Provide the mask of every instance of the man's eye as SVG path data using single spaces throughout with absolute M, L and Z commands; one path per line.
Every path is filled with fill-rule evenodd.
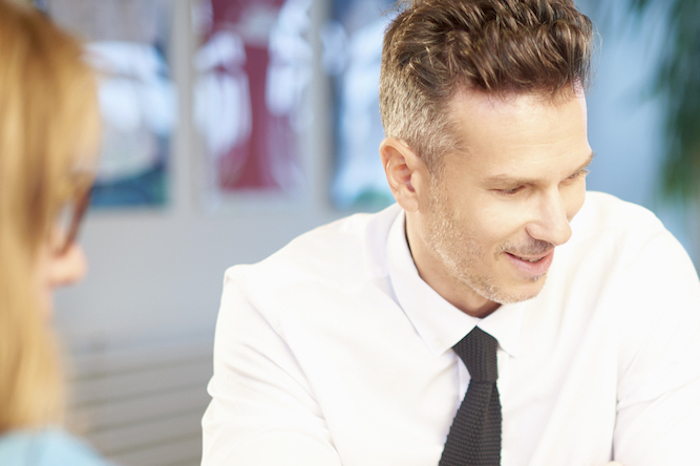
M 522 185 L 515 188 L 507 189 L 502 189 L 498 191 L 501 193 L 507 195 L 512 195 L 517 193 L 524 189 L 524 185 L 523 187 Z
M 582 169 L 569 177 L 569 179 L 573 180 L 580 177 L 585 177 L 591 171 L 588 169 Z

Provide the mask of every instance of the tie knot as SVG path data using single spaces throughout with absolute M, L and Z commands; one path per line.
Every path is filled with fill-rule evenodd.
M 472 331 L 453 347 L 454 350 L 459 356 L 465 364 L 470 374 L 471 379 L 475 381 L 495 382 L 498 376 L 496 352 L 498 344 L 496 339 L 479 328 L 475 326 Z

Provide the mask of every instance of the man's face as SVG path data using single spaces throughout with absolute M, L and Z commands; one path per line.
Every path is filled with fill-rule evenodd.
M 486 300 L 496 303 L 509 303 L 533 298 L 542 288 L 556 247 L 568 241 L 571 235 L 569 223 L 584 203 L 586 168 L 593 157 L 587 138 L 585 98 L 581 96 L 562 98 L 554 103 L 535 95 L 521 95 L 498 98 L 471 91 L 458 94 L 451 103 L 451 111 L 460 137 L 468 151 L 448 155 L 442 174 L 430 175 L 427 189 L 423 190 L 420 210 L 417 214 L 416 237 L 408 240 L 418 240 L 416 263 L 424 279 L 447 299 L 463 308 L 478 307 Z

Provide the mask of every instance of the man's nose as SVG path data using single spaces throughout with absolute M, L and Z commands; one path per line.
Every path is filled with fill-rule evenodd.
M 538 203 L 533 207 L 533 214 L 532 219 L 528 224 L 527 231 L 530 236 L 535 239 L 551 243 L 556 246 L 566 243 L 570 238 L 572 233 L 569 222 L 566 205 L 563 198 L 557 189 L 542 195 L 536 202 Z

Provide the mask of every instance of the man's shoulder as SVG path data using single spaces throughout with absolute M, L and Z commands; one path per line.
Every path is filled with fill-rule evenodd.
M 605 270 L 621 272 L 634 268 L 662 269 L 671 264 L 688 263 L 689 259 L 683 248 L 657 217 L 649 210 L 641 206 L 621 200 L 611 195 L 597 192 L 588 192 L 583 208 L 572 222 L 572 240 L 561 248 L 570 265 L 593 264 L 601 273 Z
M 652 237 L 670 235 L 661 222 L 652 212 L 641 206 L 620 199 L 612 195 L 600 192 L 588 192 L 584 206 L 572 222 L 572 228 L 574 233 L 573 242 L 589 243 L 591 241 L 599 242 L 605 239 L 615 242 L 622 241 L 631 246 L 638 242 L 643 243 L 648 242 Z
M 610 194 L 590 191 L 586 195 L 586 200 L 580 213 L 575 220 L 585 224 L 584 228 L 596 233 L 600 230 L 607 230 L 611 228 L 622 229 L 633 229 L 642 225 L 663 229 L 663 225 L 653 213 L 644 207 L 630 202 L 624 201 Z
M 253 281 L 264 280 L 269 286 L 275 286 L 312 281 L 341 284 L 346 287 L 373 276 L 386 274 L 386 244 L 390 228 L 402 210 L 395 204 L 377 213 L 357 213 L 318 227 L 295 238 L 288 244 L 267 258 L 255 264 L 233 266 L 227 272 L 227 278 L 235 277 L 239 280 Z

